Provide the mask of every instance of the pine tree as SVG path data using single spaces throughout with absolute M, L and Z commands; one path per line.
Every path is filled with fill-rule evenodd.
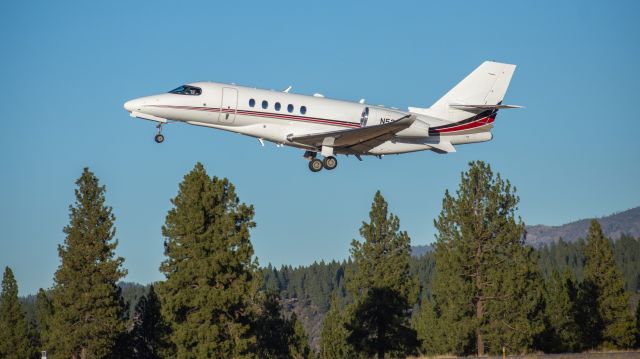
M 307 335 L 301 322 L 297 318 L 297 316 L 294 311 L 291 316 L 292 317 L 288 320 L 288 324 L 291 329 L 291 334 L 289 340 L 289 351 L 293 359 L 308 359 L 312 357 L 311 350 L 309 343 L 309 339 Z
M 555 268 L 546 286 L 546 295 L 545 318 L 547 322 L 547 330 L 545 337 L 545 351 L 561 353 L 579 351 L 581 344 L 581 330 L 577 321 L 577 317 L 579 312 L 578 303 L 578 288 L 573 274 L 567 269 L 561 275 Z
M 320 346 L 319 359 L 348 359 L 355 358 L 356 354 L 351 346 L 347 342 L 348 332 L 345 328 L 344 324 L 344 313 L 340 310 L 340 306 L 338 300 L 338 296 L 333 294 L 329 310 L 324 318 L 322 328 L 320 340 Z
M 168 358 L 174 356 L 173 347 L 169 341 L 170 329 L 161 314 L 160 301 L 156 293 L 153 285 L 151 285 L 148 293 L 141 298 L 136 305 L 133 320 L 133 328 L 131 332 L 131 338 L 134 358 L 154 359 L 155 358 Z
M 49 339 L 51 322 L 53 314 L 53 307 L 50 299 L 45 291 L 41 287 L 37 293 L 36 300 L 36 320 L 40 341 L 42 344 L 42 350 L 46 350 L 49 346 Z
M 288 321 L 284 317 L 282 313 L 282 308 L 278 294 L 273 291 L 266 292 L 263 298 L 259 316 L 256 322 L 255 330 L 257 338 L 257 357 L 266 359 L 275 358 L 287 358 L 291 357 L 289 343 L 293 333 Z
M 421 355 L 435 355 L 446 352 L 446 350 L 442 348 L 442 344 L 437 341 L 443 336 L 439 331 L 439 324 L 437 321 L 437 316 L 433 306 L 425 297 L 421 303 L 419 312 L 412 318 L 412 326 L 416 331 L 418 340 L 420 344 L 418 349 Z
M 585 251 L 585 279 L 582 286 L 583 306 L 591 310 L 583 314 L 583 321 L 587 328 L 587 334 L 595 340 L 589 344 L 606 348 L 630 348 L 634 345 L 636 331 L 631 313 L 628 307 L 629 298 L 624 289 L 624 282 L 621 274 L 616 265 L 610 243 L 605 237 L 598 221 L 593 220 L 589 229 Z
M 537 256 L 533 248 L 515 245 L 508 253 L 508 257 L 502 257 L 510 262 L 508 267 L 504 268 L 498 265 L 487 272 L 486 278 L 494 278 L 487 283 L 485 292 L 489 300 L 486 301 L 486 322 L 480 327 L 486 334 L 486 340 L 491 353 L 499 354 L 503 346 L 510 352 L 523 353 L 537 349 L 544 330 L 544 283 L 540 274 Z M 495 260 L 500 261 L 501 256 Z
M 351 255 L 354 262 L 355 270 L 350 270 L 347 276 L 348 280 L 347 287 L 355 302 L 349 309 L 350 317 L 346 326 L 350 333 L 348 341 L 357 351 L 370 355 L 377 354 L 378 358 L 384 358 L 385 353 L 392 352 L 396 355 L 411 354 L 417 345 L 416 333 L 409 326 L 410 309 L 417 299 L 418 289 L 416 279 L 410 276 L 409 270 L 410 250 L 410 239 L 407 233 L 399 230 L 400 224 L 398 217 L 388 212 L 388 204 L 378 190 L 375 195 L 369 215 L 370 222 L 363 222 L 359 232 L 365 242 L 352 241 Z
M 6 267 L 4 273 L 2 281 L 2 291 L 0 294 L 0 358 L 13 359 L 31 358 L 38 349 L 31 346 L 30 340 L 31 334 L 25 316 L 18 299 L 18 286 L 12 271 L 9 267 Z
M 173 207 L 169 210 L 162 231 L 165 238 L 165 254 L 167 258 L 161 265 L 160 269 L 167 279 L 157 286 L 163 315 L 172 327 L 171 341 L 176 345 L 176 358 L 230 357 L 239 358 L 249 357 L 256 340 L 250 329 L 257 306 L 256 294 L 260 284 L 256 264 L 252 259 L 253 250 L 249 237 L 249 230 L 255 225 L 253 221 L 253 207 L 240 203 L 233 186 L 227 179 L 209 178 L 202 164 L 197 163 L 192 171 L 186 175 L 179 187 L 179 193 L 172 201 Z
M 636 348 L 640 348 L 640 302 L 636 304 L 636 313 L 635 317 L 636 323 Z
M 124 259 L 114 254 L 118 243 L 115 239 L 114 217 L 111 207 L 105 205 L 105 187 L 99 185 L 98 178 L 86 167 L 76 183 L 75 203 L 69 207 L 70 215 L 70 224 L 63 229 L 66 235 L 64 243 L 57 248 L 61 263 L 55 274 L 52 293 L 53 315 L 50 323 L 49 344 L 53 357 L 65 358 L 105 358 L 110 356 L 118 339 L 125 330 L 125 308 L 116 283 L 127 274 L 122 267 Z
M 531 250 L 524 247 L 524 224 L 514 217 L 519 199 L 509 181 L 503 181 L 500 175 L 494 175 L 489 165 L 479 161 L 470 163 L 469 170 L 461 175 L 461 181 L 455 197 L 446 191 L 439 217 L 434 224 L 438 231 L 435 248 L 436 258 L 436 269 L 432 291 L 442 335 L 439 339 L 447 353 L 462 355 L 474 352 L 483 356 L 487 345 L 492 353 L 499 352 L 502 346 L 507 346 L 511 352 L 524 352 L 531 349 L 534 339 L 543 329 L 542 316 L 543 302 L 541 279 L 538 272 L 537 261 Z

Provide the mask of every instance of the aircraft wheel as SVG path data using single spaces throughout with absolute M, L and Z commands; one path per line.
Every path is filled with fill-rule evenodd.
M 314 158 L 309 161 L 309 169 L 313 172 L 319 172 L 323 167 L 323 162 L 318 159 Z
M 336 158 L 332 156 L 329 156 L 324 158 L 323 163 L 324 168 L 328 170 L 332 170 L 336 168 L 338 163 Z
M 162 143 L 164 140 L 164 136 L 161 134 L 157 134 L 155 137 L 155 142 L 160 143 Z

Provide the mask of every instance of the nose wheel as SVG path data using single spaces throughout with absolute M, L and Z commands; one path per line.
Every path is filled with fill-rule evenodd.
M 162 123 L 158 123 L 157 127 L 156 125 L 157 131 L 157 133 L 154 138 L 156 143 L 161 143 L 163 142 L 165 138 L 164 137 L 161 133 L 162 129 Z

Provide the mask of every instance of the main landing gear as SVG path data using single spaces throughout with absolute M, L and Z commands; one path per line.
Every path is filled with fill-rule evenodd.
M 162 123 L 159 122 L 157 126 L 156 125 L 157 131 L 157 133 L 154 138 L 156 143 L 161 143 L 164 141 L 164 137 L 161 133 L 162 129 Z
M 317 153 L 310 151 L 306 151 L 303 157 L 309 160 L 309 169 L 313 172 L 318 172 L 324 168 L 328 170 L 332 170 L 336 168 L 338 163 L 337 159 L 333 156 L 328 156 L 321 160 L 316 158 Z

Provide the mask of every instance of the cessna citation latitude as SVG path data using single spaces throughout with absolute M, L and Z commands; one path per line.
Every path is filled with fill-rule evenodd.
M 178 122 L 224 130 L 255 137 L 263 144 L 265 140 L 302 149 L 311 171 L 318 172 L 323 168 L 331 170 L 337 167 L 337 154 L 353 155 L 361 161 L 361 156 L 370 155 L 378 156 L 428 150 L 440 153 L 455 152 L 455 145 L 488 141 L 492 139 L 491 130 L 498 110 L 521 107 L 501 104 L 515 69 L 515 65 L 487 61 L 483 63 L 429 108 L 409 107 L 407 111 L 366 104 L 364 99 L 354 102 L 326 98 L 320 94 L 309 96 L 290 93 L 291 86 L 283 91 L 266 90 L 221 83 L 201 82 L 186 84 L 166 93 L 139 98 L 126 102 L 123 107 L 134 117 L 157 122 L 156 142 L 163 143 L 162 126 L 167 123 Z M 322 160 L 317 158 L 318 153 L 322 156 Z

